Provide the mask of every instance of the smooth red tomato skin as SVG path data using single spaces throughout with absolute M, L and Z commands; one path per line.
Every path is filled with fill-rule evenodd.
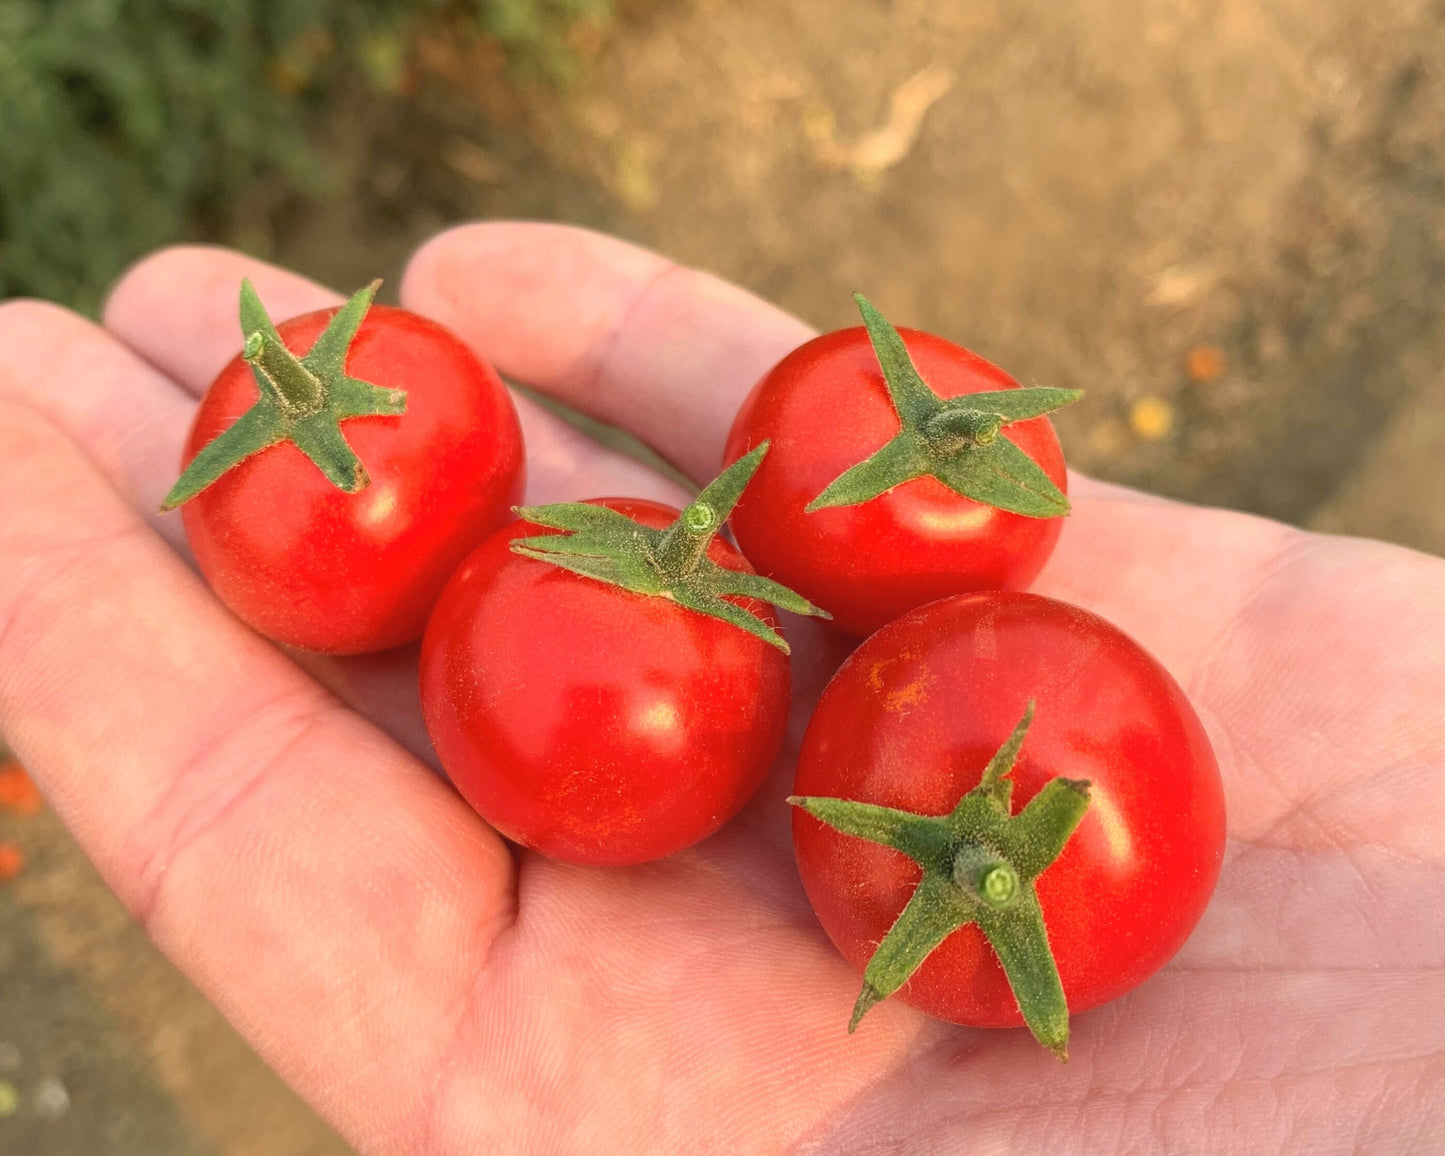
M 1012 777 L 1014 813 L 1055 776 L 1092 781 L 1090 808 L 1058 859 L 1036 879 L 1037 893 L 1069 1008 L 1075 1013 L 1118 997 L 1156 971 L 1182 946 L 1208 903 L 1220 870 L 1225 834 L 1223 791 L 1212 749 L 1183 691 L 1150 655 L 1105 620 L 1067 604 L 1024 593 L 985 593 L 948 598 L 914 611 L 873 635 L 852 654 L 827 688 L 804 736 L 794 793 L 846 798 L 928 814 L 945 814 L 980 781 L 982 769 L 1019 720 L 1030 698 L 1037 710 Z M 797 809 L 792 817 L 795 848 L 805 890 L 829 937 L 860 971 L 911 895 L 921 870 L 900 852 L 835 832 Z M 898 995 L 939 1019 L 978 1027 L 1016 1027 L 1023 1022 L 1001 966 L 976 925 L 957 929 L 930 955 Z
M 385 650 L 421 637 L 431 606 L 450 575 L 474 545 L 507 521 L 524 488 L 523 444 L 515 409 L 499 376 L 442 326 L 402 309 L 373 305 L 364 319 L 345 362 L 349 376 L 407 392 L 407 412 L 397 416 L 366 416 L 342 422 L 341 431 L 370 474 L 371 484 L 357 494 L 344 494 L 292 443 L 277 444 L 247 459 L 181 507 L 187 537 L 203 575 L 230 609 L 260 633 L 289 645 L 338 655 Z M 254 404 L 259 392 L 249 366 L 239 355 L 223 369 L 202 401 L 185 448 L 183 466 Z M 287 347 L 301 355 L 308 350 L 336 310 L 301 315 L 276 327 Z
M 1057 542 L 1063 520 L 1029 518 L 965 499 L 931 477 L 917 478 L 860 505 L 807 512 L 803 509 L 843 472 L 872 455 L 900 431 L 900 424 L 865 329 L 858 327 L 822 335 L 791 352 L 758 383 L 740 408 L 725 446 L 725 465 L 771 438 L 771 449 L 733 512 L 731 522 L 740 547 L 759 572 L 783 583 L 833 614 L 836 628 L 860 638 L 915 607 L 948 595 L 979 590 L 1024 588 L 1037 576 Z M 900 329 L 900 333 L 922 377 L 942 398 L 1019 387 L 1008 374 L 962 347 L 922 331 Z M 1007 426 L 1003 433 L 1038 463 L 1061 491 L 1068 492 L 1063 452 L 1047 416 Z
M 626 591 L 511 552 L 514 538 L 550 532 L 519 522 L 493 535 L 469 557 L 441 595 L 424 637 L 421 662 L 422 713 L 441 762 L 457 789 L 485 819 L 511 840 L 555 858 L 583 864 L 624 865 L 658 859 L 695 844 L 730 819 L 759 788 L 782 746 L 790 700 L 790 664 L 780 651 L 733 625 L 683 608 L 671 600 Z M 671 524 L 679 512 L 653 502 L 608 500 L 604 503 L 659 529 Z M 715 539 L 709 557 L 730 569 L 749 568 L 732 546 Z M 776 627 L 772 609 L 742 600 Z

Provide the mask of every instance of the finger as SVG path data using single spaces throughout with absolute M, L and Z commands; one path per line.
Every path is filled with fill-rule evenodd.
M 129 268 L 111 289 L 102 312 L 102 324 L 179 386 L 199 397 L 222 368 L 239 352 L 244 339 L 237 310 L 241 280 L 250 277 L 270 316 L 278 321 L 318 309 L 339 305 L 344 300 L 339 294 L 304 277 L 228 249 L 212 246 L 177 246 L 156 251 Z
M 616 239 L 569 226 L 502 222 L 466 225 L 433 238 L 414 255 L 401 283 L 402 302 L 456 330 L 506 375 L 534 387 L 601 420 L 629 429 L 700 483 L 717 474 L 725 436 L 746 393 L 781 356 L 813 334 L 804 323 L 732 285 Z
M 169 379 L 125 349 L 96 326 L 57 305 L 39 301 L 17 300 L 0 304 L 0 399 L 19 403 L 41 414 L 82 447 L 111 483 L 134 508 L 153 516 L 149 519 L 178 550 L 184 546 L 179 519 L 158 517 L 160 503 L 173 482 L 181 447 L 194 415 L 195 402 Z
M 510 921 L 512 864 L 504 844 L 442 783 L 374 729 L 340 706 L 276 651 L 230 618 L 177 558 L 111 490 L 72 443 L 28 408 L 0 402 L 0 407 L 0 632 L 0 728 L 112 888 L 164 949 L 278 1069 L 354 1140 L 398 1150 L 418 1144 L 420 1096 L 445 1060 L 451 1026 L 498 931 Z
M 104 310 L 104 326 L 130 349 L 191 395 L 200 396 L 222 367 L 238 352 L 242 340 L 237 311 L 238 286 L 243 278 L 250 278 L 271 315 L 279 319 L 338 304 L 343 299 L 336 293 L 298 275 L 227 249 L 186 245 L 159 251 L 131 268 L 112 291 Z M 529 454 L 527 502 L 536 504 L 609 494 L 645 497 L 674 504 L 685 503 L 687 494 L 676 484 L 627 456 L 600 448 L 594 441 L 524 397 L 514 395 Z M 172 480 L 179 441 L 166 457 L 164 473 Z

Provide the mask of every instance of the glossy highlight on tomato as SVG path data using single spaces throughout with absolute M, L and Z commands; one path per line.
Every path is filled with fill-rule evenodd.
M 840 630 L 861 637 L 919 605 L 948 595 L 979 590 L 1024 588 L 1036 577 L 1051 553 L 1063 526 L 1060 517 L 1028 517 L 966 498 L 933 477 L 915 477 L 862 504 L 805 511 L 841 474 L 870 457 L 899 433 L 901 424 L 867 331 L 859 326 L 822 335 L 789 353 L 758 383 L 740 408 L 726 443 L 723 462 L 730 463 L 767 439 L 773 447 L 731 517 L 739 545 L 759 572 L 783 583 L 832 613 Z M 942 398 L 1017 388 L 1019 383 L 1002 370 L 960 346 L 926 332 L 900 328 L 899 333 L 923 381 Z M 1038 465 L 1061 493 L 1068 488 L 1063 452 L 1047 416 L 1009 424 L 1000 432 Z
M 1118 629 L 1084 610 L 1033 594 L 1002 592 L 956 596 L 919 608 L 872 635 L 846 660 L 825 691 L 803 741 L 794 793 L 847 799 L 927 815 L 947 815 L 980 781 L 982 771 L 1032 700 L 1036 712 L 1011 776 L 1015 815 L 1054 777 L 1088 783 L 1089 807 L 1059 855 L 1035 880 L 1038 902 L 1070 1013 L 1117 998 L 1159 969 L 1183 944 L 1209 902 L 1221 865 L 1226 831 L 1222 785 L 1209 742 L 1182 690 L 1157 661 Z M 794 844 L 805 891 L 830 939 L 861 972 L 911 897 L 922 875 L 918 864 L 898 850 L 837 832 L 800 809 L 793 813 Z M 1011 1027 L 1023 1020 L 999 960 L 975 923 L 950 932 L 899 991 L 900 999 L 938 1018 L 979 1027 Z
M 354 494 L 338 489 L 296 445 L 282 441 L 247 458 L 181 505 L 186 533 L 198 565 L 213 589 L 238 617 L 269 638 L 304 649 L 341 654 L 384 650 L 419 638 L 441 587 L 470 550 L 508 520 L 524 484 L 523 445 L 515 409 L 499 376 L 450 331 L 427 319 L 399 308 L 371 306 L 345 357 L 349 376 L 405 393 L 405 413 L 345 419 L 339 428 L 370 476 L 370 483 Z M 251 365 L 239 355 L 222 370 L 201 403 L 185 447 L 185 464 L 253 407 L 260 395 Z M 328 308 L 277 325 L 286 347 L 300 356 L 308 351 L 338 310 Z
M 682 850 L 717 830 L 757 791 L 773 763 L 783 740 L 791 695 L 788 659 L 780 649 L 729 622 L 690 610 L 669 598 L 636 593 L 513 551 L 512 542 L 551 531 L 519 521 L 490 537 L 466 560 L 441 595 L 422 642 L 421 685 L 424 718 L 440 761 L 454 785 L 484 818 L 512 841 L 569 863 L 617 865 L 645 862 Z M 609 499 L 596 501 L 657 530 L 672 524 L 680 511 L 649 501 Z M 714 537 L 706 555 L 728 570 L 750 569 L 731 544 Z M 760 601 L 732 599 L 777 628 L 774 611 Z

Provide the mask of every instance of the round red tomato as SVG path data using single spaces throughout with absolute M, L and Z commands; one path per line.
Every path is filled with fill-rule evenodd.
M 454 785 L 482 816 L 509 839 L 555 858 L 577 863 L 619 865 L 654 860 L 697 843 L 733 816 L 761 785 L 782 744 L 790 700 L 790 666 L 782 651 L 728 622 L 684 608 L 673 599 L 636 593 L 512 552 L 512 540 L 551 532 L 521 521 L 495 534 L 474 551 L 442 592 L 423 639 L 421 670 L 422 711 L 439 759 Z M 679 511 L 648 501 L 597 501 L 657 530 L 669 526 Z M 715 537 L 707 556 L 724 568 L 747 571 L 747 563 L 728 543 Z M 771 608 L 750 599 L 730 599 L 777 628 Z
M 202 574 L 236 615 L 267 637 L 305 649 L 340 654 L 384 650 L 418 638 L 442 586 L 468 552 L 508 519 L 523 489 L 523 445 L 515 409 L 500 378 L 457 337 L 436 323 L 402 309 L 371 306 L 344 357 L 349 376 L 406 394 L 404 414 L 355 416 L 339 427 L 371 481 L 355 494 L 338 489 L 294 443 L 277 443 L 240 462 L 181 506 L 186 534 Z M 184 451 L 186 464 L 256 404 L 260 393 L 250 364 L 239 355 L 221 371 L 200 405 Z M 338 310 L 330 309 L 299 316 L 276 327 L 287 349 L 304 356 Z
M 736 540 L 757 571 L 781 582 L 831 613 L 839 630 L 861 637 L 913 608 L 948 595 L 986 589 L 1019 589 L 1033 581 L 1052 551 L 1061 529 L 1060 517 L 1029 517 L 966 498 L 930 475 L 909 480 L 861 504 L 805 511 L 837 477 L 877 452 L 900 432 L 901 422 L 867 331 L 861 326 L 823 335 L 792 351 L 760 381 L 742 405 L 726 443 L 724 461 L 730 463 L 766 439 L 773 446 L 731 517 Z M 922 331 L 898 330 L 922 380 L 941 398 L 1019 388 L 1010 375 L 960 346 Z M 1048 417 L 1010 423 L 998 434 L 1021 449 L 1062 493 L 1067 485 L 1063 453 Z
M 1206 908 L 1220 869 L 1226 832 L 1222 785 L 1208 739 L 1180 687 L 1145 650 L 1103 619 L 1067 604 L 1025 593 L 980 593 L 941 600 L 912 612 L 874 634 L 854 652 L 829 684 L 806 732 L 796 776 L 796 794 L 856 800 L 929 816 L 947 815 L 980 781 L 981 773 L 1032 700 L 1037 706 L 1012 775 L 1014 816 L 1053 778 L 1088 782 L 1089 806 L 1061 852 L 1033 883 L 1069 1011 L 1077 1012 L 1122 995 L 1161 967 L 1181 946 Z M 795 850 L 806 893 L 829 937 L 861 971 L 920 884 L 921 867 L 899 850 L 838 832 L 799 809 L 792 818 Z M 1017 1026 L 1022 1014 L 997 956 L 975 923 L 949 932 L 898 992 L 906 1002 L 944 1020 L 981 1027 Z

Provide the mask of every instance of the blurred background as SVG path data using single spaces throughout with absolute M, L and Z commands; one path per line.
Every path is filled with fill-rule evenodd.
M 849 292 L 865 290 L 896 323 L 930 329 L 976 349 L 1024 382 L 1084 388 L 1088 396 L 1055 418 L 1073 466 L 1167 494 L 1445 553 L 1445 329 L 1438 322 L 1445 263 L 1445 0 L 176 0 L 0 0 L 0 295 L 43 295 L 93 313 L 115 273 L 149 247 L 186 238 L 233 244 L 348 291 L 379 273 L 395 283 L 409 249 L 443 225 L 474 217 L 541 216 L 606 229 L 737 281 L 825 329 L 854 323 Z M 0 771 L 0 1154 L 315 1156 L 346 1151 L 144 942 L 12 763 Z

